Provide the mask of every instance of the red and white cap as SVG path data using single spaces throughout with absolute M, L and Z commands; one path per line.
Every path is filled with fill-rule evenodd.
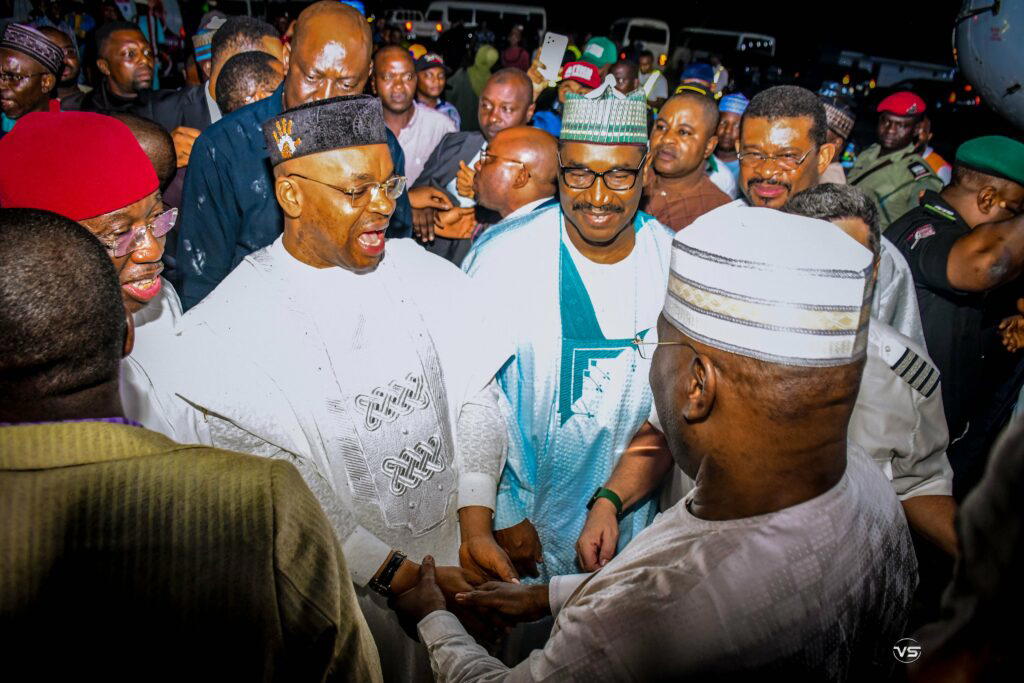
M 597 88 L 602 82 L 598 68 L 591 63 L 580 61 L 569 62 L 564 65 L 561 80 L 572 80 L 582 84 L 590 88 Z

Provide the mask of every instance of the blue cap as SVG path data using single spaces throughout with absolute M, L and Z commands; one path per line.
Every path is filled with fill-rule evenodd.
M 695 63 L 686 67 L 682 74 L 682 80 L 691 79 L 697 79 L 709 82 L 713 82 L 715 78 L 714 73 L 714 69 L 710 64 L 702 63 Z
M 741 93 L 735 93 L 724 96 L 720 101 L 719 106 L 720 112 L 734 113 L 742 116 L 746 109 L 749 103 L 748 98 Z

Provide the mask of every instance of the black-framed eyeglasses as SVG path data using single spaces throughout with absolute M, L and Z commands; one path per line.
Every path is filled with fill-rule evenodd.
M 378 192 L 383 192 L 390 200 L 397 200 L 405 190 L 406 182 L 406 176 L 395 175 L 380 183 L 369 183 L 350 189 L 338 187 L 326 182 L 294 173 L 289 173 L 288 176 L 298 177 L 330 188 L 347 195 L 353 206 L 360 207 L 368 205 L 373 195 Z
M 572 189 L 589 189 L 600 177 L 608 189 L 614 191 L 624 191 L 632 189 L 643 168 L 647 155 L 646 150 L 638 167 L 634 169 L 615 168 L 602 172 L 596 172 L 586 167 L 578 166 L 567 167 L 563 165 L 559 153 L 558 158 L 560 173 L 565 184 Z
M 44 75 L 50 72 L 35 72 L 27 74 L 18 73 L 7 71 L 0 71 L 0 84 L 5 85 L 14 85 L 19 86 L 31 78 Z
M 654 352 L 658 346 L 685 346 L 697 353 L 696 349 L 692 345 L 687 342 L 679 341 L 670 341 L 648 342 L 642 340 L 638 335 L 631 342 L 635 347 L 640 357 L 646 360 L 652 358 Z
M 790 153 L 777 155 L 763 154 L 765 153 L 754 151 L 746 151 L 737 153 L 737 158 L 742 165 L 751 166 L 761 166 L 766 162 L 771 161 L 784 170 L 791 171 L 796 169 L 816 150 L 812 148 L 802 155 L 798 155 Z
M 159 239 L 165 236 L 175 225 L 178 213 L 178 208 L 172 208 L 159 214 L 146 224 L 129 230 L 115 237 L 112 244 L 104 241 L 104 246 L 113 253 L 114 257 L 123 257 L 142 247 L 145 243 L 147 231 L 151 232 L 154 239 Z

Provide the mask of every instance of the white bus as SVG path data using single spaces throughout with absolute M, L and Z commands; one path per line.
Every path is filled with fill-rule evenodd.
M 522 24 L 527 32 L 533 31 L 536 36 L 542 35 L 546 30 L 546 12 L 543 7 L 511 4 L 497 4 L 478 2 L 436 1 L 429 4 L 425 17 L 426 23 L 439 24 L 446 30 L 456 23 L 461 23 L 468 28 L 474 28 L 486 23 L 490 30 L 500 29 L 513 24 Z
M 658 66 L 663 67 L 666 62 L 671 42 L 671 35 L 669 25 L 665 22 L 660 20 L 647 18 L 624 18 L 613 22 L 610 35 L 611 40 L 624 52 L 633 45 L 640 44 L 643 48 L 652 52 Z

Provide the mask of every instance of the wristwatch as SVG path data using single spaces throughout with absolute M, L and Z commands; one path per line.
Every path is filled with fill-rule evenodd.
M 382 571 L 368 582 L 368 587 L 385 597 L 392 597 L 391 583 L 399 568 L 406 558 L 406 555 L 397 550 L 394 550 L 388 563 Z
M 621 519 L 623 515 L 623 504 L 621 498 L 613 491 L 607 488 L 602 487 L 598 487 L 593 495 L 588 502 L 586 508 L 590 510 L 599 498 L 604 498 L 610 501 L 615 506 L 617 519 Z

